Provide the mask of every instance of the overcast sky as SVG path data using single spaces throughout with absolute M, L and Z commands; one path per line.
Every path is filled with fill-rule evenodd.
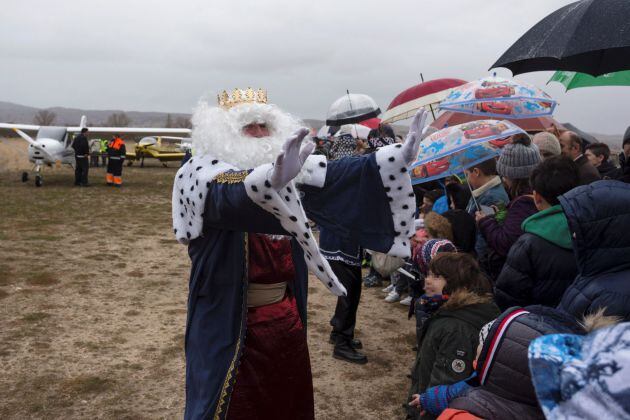
M 374 2 L 351 0 L 266 0 L 260 1 L 216 0 L 142 1 L 96 0 L 84 1 L 2 0 L 2 23 L 0 27 L 0 100 L 38 107 L 60 106 L 90 109 L 117 109 L 147 111 L 190 112 L 200 98 L 209 96 L 213 101 L 220 89 L 250 86 L 268 88 L 270 100 L 302 118 L 324 118 L 329 105 L 347 90 L 372 95 L 384 111 L 398 92 L 419 82 L 421 71 L 427 79 L 450 77 L 472 80 L 491 74 L 487 70 L 504 51 L 534 24 L 556 9 L 572 2 L 564 0 L 443 0 L 439 1 L 393 0 Z M 544 86 L 552 72 L 523 74 L 517 78 L 540 86 L 560 103 L 554 116 L 562 122 L 569 121 L 588 131 L 612 134 L 621 134 L 630 123 L 630 87 L 585 88 L 564 93 L 564 87 L 556 83 Z M 511 77 L 509 70 L 498 69 L 498 75 Z

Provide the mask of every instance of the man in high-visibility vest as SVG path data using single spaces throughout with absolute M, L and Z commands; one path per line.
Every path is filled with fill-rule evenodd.
M 122 170 L 126 152 L 125 144 L 122 138 L 118 134 L 114 135 L 107 148 L 108 160 L 106 180 L 108 185 L 113 185 L 119 188 L 122 184 Z
M 107 139 L 101 139 L 100 142 L 100 153 L 102 164 L 103 167 L 107 166 L 107 151 L 108 143 L 109 143 Z

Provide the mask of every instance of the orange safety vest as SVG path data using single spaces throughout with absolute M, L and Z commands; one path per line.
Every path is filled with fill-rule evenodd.
M 115 150 L 120 150 L 120 148 L 124 145 L 124 141 L 121 138 L 117 137 L 109 143 L 108 147 L 109 147 Z

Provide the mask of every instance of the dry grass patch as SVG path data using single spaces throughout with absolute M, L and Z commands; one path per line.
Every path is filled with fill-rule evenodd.
M 59 283 L 59 281 L 54 274 L 47 272 L 35 272 L 37 273 L 32 273 L 27 276 L 26 281 L 27 284 L 33 286 L 50 286 L 55 285 Z
M 6 291 L 2 289 L 0 289 L 0 299 L 3 299 L 9 296 L 9 293 Z
M 144 277 L 144 273 L 141 271 L 136 269 L 126 273 L 127 276 L 135 278 L 142 278 Z
M 47 318 L 50 317 L 50 314 L 43 312 L 32 312 L 34 313 L 29 313 L 23 316 L 22 316 L 21 320 L 25 322 L 32 323 L 36 323 L 42 321 Z
M 0 286 L 6 286 L 10 284 L 14 278 L 11 268 L 7 265 L 3 264 L 0 264 Z
M 88 351 L 94 352 L 98 352 L 104 349 L 102 344 L 91 341 L 75 341 L 74 344 L 75 346 Z
M 93 375 L 84 375 L 67 379 L 60 384 L 60 389 L 71 396 L 82 396 L 88 394 L 99 394 L 110 390 L 116 383 L 111 379 Z
M 185 314 L 187 313 L 187 309 L 183 308 L 178 308 L 176 309 L 172 309 L 165 311 L 165 313 L 170 315 Z

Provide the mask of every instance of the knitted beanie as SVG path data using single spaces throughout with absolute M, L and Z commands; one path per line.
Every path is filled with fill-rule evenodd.
M 422 274 L 426 275 L 428 272 L 428 268 L 432 258 L 438 253 L 443 252 L 456 252 L 456 248 L 454 244 L 450 241 L 445 239 L 431 239 L 424 243 L 418 256 L 416 262 Z
M 541 161 L 541 157 L 538 148 L 532 144 L 529 136 L 521 136 L 513 139 L 512 143 L 505 145 L 502 150 L 501 154 L 497 162 L 497 171 L 499 175 L 513 179 L 517 179 L 528 178 L 533 170 Z
M 535 135 L 533 139 L 533 143 L 538 147 L 541 153 L 546 152 L 558 157 L 561 153 L 561 146 L 558 139 L 554 134 L 547 132 L 540 132 Z

